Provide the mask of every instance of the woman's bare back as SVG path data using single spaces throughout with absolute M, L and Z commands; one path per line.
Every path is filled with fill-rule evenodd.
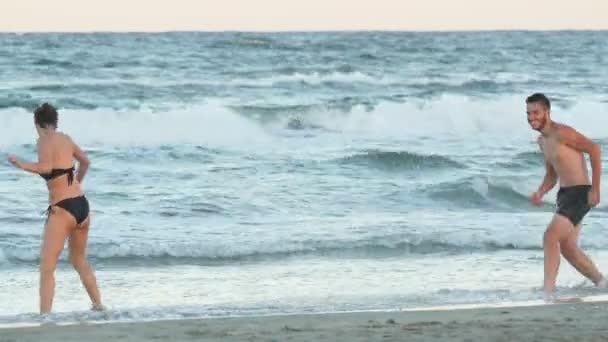
M 74 158 L 80 150 L 68 135 L 57 131 L 56 133 L 40 138 L 38 142 L 38 148 L 42 150 L 46 157 L 51 169 L 68 169 L 74 167 Z M 82 192 L 78 179 L 75 179 L 70 185 L 68 181 L 68 174 L 65 174 L 47 181 L 47 185 L 49 192 L 49 203 L 55 203 L 63 199 L 80 196 Z

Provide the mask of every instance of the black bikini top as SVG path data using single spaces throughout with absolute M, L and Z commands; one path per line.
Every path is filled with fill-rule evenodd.
M 73 182 L 75 169 L 73 165 L 71 168 L 63 169 L 54 169 L 49 173 L 39 175 L 47 181 L 56 178 L 62 175 L 67 174 L 68 180 L 68 185 L 71 185 Z

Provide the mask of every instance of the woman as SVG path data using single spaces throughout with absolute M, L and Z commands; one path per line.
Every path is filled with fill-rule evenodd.
M 18 161 L 14 155 L 9 155 L 9 160 L 13 165 L 26 171 L 40 175 L 46 182 L 49 193 L 49 204 L 41 249 L 40 266 L 40 314 L 51 313 L 54 294 L 55 282 L 54 275 L 58 259 L 63 249 L 65 240 L 69 237 L 70 261 L 77 272 L 93 304 L 92 310 L 103 310 L 94 272 L 86 259 L 86 249 L 90 221 L 89 204 L 81 189 L 80 185 L 90 164 L 86 154 L 72 140 L 69 136 L 57 131 L 58 113 L 52 105 L 45 103 L 35 110 L 34 115 L 35 126 L 39 136 L 37 143 L 38 157 L 38 163 L 29 163 Z M 79 162 L 79 167 L 76 173 L 73 164 L 73 157 Z

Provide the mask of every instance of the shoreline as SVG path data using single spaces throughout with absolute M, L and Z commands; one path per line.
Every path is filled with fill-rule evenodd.
M 182 319 L 130 322 L 96 322 L 77 324 L 1 328 L 0 342 L 19 341 L 80 341 L 85 334 L 88 341 L 137 341 L 160 340 L 185 341 L 242 341 L 260 340 L 267 341 L 319 341 L 323 340 L 346 341 L 368 341 L 372 340 L 393 341 L 477 341 L 534 340 L 551 341 L 608 339 L 608 299 L 588 300 L 575 298 L 576 303 L 567 301 L 543 304 L 527 303 L 508 305 L 460 308 L 349 312 L 339 313 L 281 314 L 262 316 Z
M 88 310 L 68 312 L 55 312 L 51 315 L 62 315 L 64 319 L 42 318 L 36 313 L 25 313 L 31 320 L 24 320 L 11 323 L 0 323 L 0 332 L 7 329 L 34 328 L 44 326 L 59 326 L 64 327 L 78 325 L 96 325 L 129 323 L 130 324 L 160 322 L 223 319 L 238 319 L 257 318 L 303 316 L 317 315 L 322 316 L 327 315 L 389 313 L 437 311 L 435 312 L 478 309 L 488 309 L 506 307 L 524 307 L 548 305 L 553 304 L 540 300 L 530 300 L 526 301 L 520 301 L 489 303 L 451 304 L 415 307 L 409 308 L 394 308 L 372 309 L 305 312 L 275 312 L 252 314 L 227 314 L 211 316 L 204 315 L 187 317 L 171 318 L 155 317 L 157 318 L 127 319 L 122 318 L 106 319 L 109 317 L 124 314 L 130 315 L 131 310 L 120 310 L 110 307 L 105 318 L 85 318 L 87 314 L 104 315 L 103 312 L 95 312 Z M 585 301 L 608 301 L 608 294 L 605 298 L 601 296 L 585 297 Z M 72 319 L 64 320 L 68 314 Z M 11 317 L 10 314 L 3 317 Z

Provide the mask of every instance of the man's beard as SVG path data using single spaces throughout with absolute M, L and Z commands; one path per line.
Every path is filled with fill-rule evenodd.
M 539 132 L 543 130 L 545 127 L 547 123 L 547 118 L 543 118 L 543 119 L 538 120 L 534 120 L 539 122 L 539 124 L 538 128 L 531 127 L 535 130 L 539 131 Z

